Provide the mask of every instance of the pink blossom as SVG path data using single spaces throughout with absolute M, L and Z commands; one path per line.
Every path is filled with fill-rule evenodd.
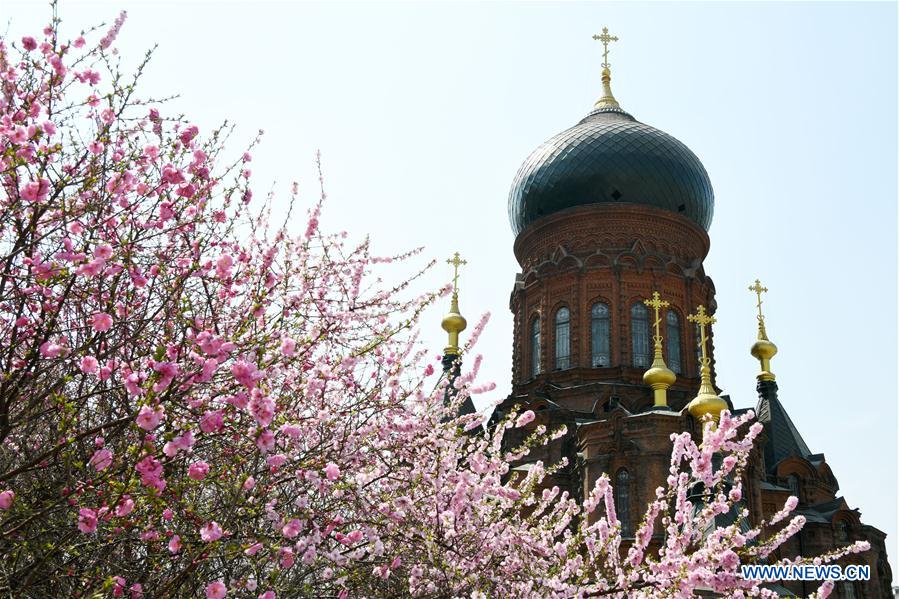
M 101 471 L 107 468 L 112 464 L 113 454 L 109 449 L 97 449 L 92 456 L 89 462 L 97 471 Z
M 159 146 L 151 144 L 144 147 L 143 152 L 143 156 L 149 160 L 154 161 L 158 159 L 159 155 Z
M 215 581 L 206 586 L 205 593 L 207 599 L 223 599 L 227 593 L 227 589 L 224 583 L 220 581 Z
M 48 341 L 47 341 L 40 345 L 39 351 L 42 357 L 49 358 L 55 358 L 63 354 L 65 350 L 64 346 Z
M 168 541 L 168 550 L 173 554 L 179 553 L 182 547 L 181 539 L 179 535 L 175 535 Z
M 257 447 L 262 451 L 265 452 L 269 451 L 274 448 L 275 442 L 275 436 L 273 432 L 265 428 L 258 436 L 256 442 Z
M 233 265 L 233 258 L 228 254 L 223 254 L 216 260 L 216 276 L 221 279 L 226 279 L 231 276 L 231 269 Z
M 141 483 L 146 486 L 160 490 L 164 490 L 167 485 L 165 480 L 162 478 L 163 472 L 163 465 L 153 456 L 146 456 L 135 465 L 135 469 L 141 474 Z
M 87 534 L 95 532 L 97 528 L 97 512 L 88 508 L 81 508 L 79 511 L 78 528 L 82 533 Z
M 37 42 L 33 37 L 29 36 L 24 36 L 21 41 L 23 46 L 26 51 L 31 51 L 37 48 Z
M 267 458 L 267 464 L 273 469 L 280 468 L 283 464 L 287 462 L 287 457 L 283 454 L 275 454 Z
M 108 244 L 100 244 L 95 248 L 94 253 L 94 257 L 106 260 L 112 256 L 113 252 L 112 247 Z
M 249 407 L 251 413 L 258 423 L 263 426 L 267 426 L 271 422 L 275 412 L 275 404 L 274 400 L 267 396 L 260 396 L 256 392 L 250 402 Z
M 104 312 L 100 312 L 93 315 L 92 320 L 92 326 L 94 331 L 99 332 L 103 332 L 107 331 L 112 327 L 113 321 L 112 316 Z
M 200 420 L 200 430 L 207 433 L 217 432 L 222 430 L 224 426 L 223 419 L 223 413 L 220 409 L 215 411 L 211 411 L 204 413 Z
M 165 412 L 163 406 L 157 406 L 154 408 L 145 405 L 141 409 L 138 414 L 136 421 L 139 427 L 145 430 L 150 431 L 156 428 L 160 423 L 164 416 Z
M 33 180 L 25 184 L 20 191 L 21 196 L 24 200 L 34 202 L 44 202 L 48 197 L 50 189 L 50 183 L 48 179 L 44 178 L 40 178 L 37 180 Z
M 335 463 L 331 462 L 326 465 L 324 471 L 327 479 L 333 481 L 337 479 L 340 475 L 340 469 Z
M 196 125 L 190 125 L 180 132 L 179 138 L 183 144 L 188 145 L 198 133 L 199 129 Z
M 92 356 L 84 356 L 79 363 L 79 367 L 82 372 L 89 374 L 95 374 L 98 370 L 99 364 L 96 358 Z
M 195 480 L 203 480 L 206 476 L 209 470 L 209 466 L 206 462 L 202 461 L 198 461 L 190 465 L 188 469 L 188 476 Z
M 231 366 L 231 372 L 237 381 L 249 389 L 255 387 L 256 381 L 264 377 L 264 373 L 258 370 L 256 364 L 243 360 L 238 360 Z
M 242 488 L 247 491 L 251 490 L 255 487 L 256 481 L 253 476 L 248 476 L 243 483 Z
M 15 493 L 11 490 L 5 490 L 0 493 L 0 509 L 6 510 L 10 509 L 12 505 L 15 498 Z
M 222 537 L 223 532 L 219 524 L 214 521 L 210 521 L 200 529 L 200 535 L 202 540 L 206 542 L 212 542 L 217 540 Z
M 282 529 L 282 533 L 285 537 L 290 539 L 294 538 L 299 534 L 302 529 L 302 523 L 297 519 L 293 519 L 285 525 Z
M 119 505 L 116 510 L 116 516 L 120 517 L 124 517 L 130 514 L 133 510 L 135 506 L 135 502 L 127 495 L 123 497 L 122 501 Z
M 521 427 L 525 426 L 531 422 L 535 419 L 535 414 L 532 410 L 528 410 L 519 415 L 515 423 L 515 427 Z
M 296 341 L 289 337 L 285 337 L 282 341 L 280 349 L 283 355 L 290 357 L 295 355 Z
M 105 146 L 102 142 L 98 141 L 93 141 L 88 144 L 88 148 L 91 153 L 95 155 L 101 154 L 105 150 Z
M 268 590 L 258 596 L 258 599 L 276 599 L 276 595 L 273 590 Z

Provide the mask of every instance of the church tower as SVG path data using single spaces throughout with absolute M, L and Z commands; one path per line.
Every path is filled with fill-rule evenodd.
M 500 409 L 524 402 L 534 406 L 546 424 L 566 424 L 570 434 L 537 458 L 552 462 L 567 456 L 571 467 L 554 482 L 576 493 L 583 484 L 593 484 L 572 468 L 577 458 L 598 460 L 599 470 L 613 473 L 635 509 L 653 489 L 646 472 L 664 469 L 669 435 L 689 427 L 689 418 L 680 414 L 700 389 L 699 330 L 687 317 L 700 305 L 711 315 L 715 311 L 714 285 L 702 266 L 709 249 L 708 229 L 713 218 L 714 196 L 710 179 L 697 155 L 677 139 L 638 120 L 620 106 L 612 93 L 608 43 L 618 40 L 605 30 L 595 38 L 603 43 L 602 94 L 591 111 L 574 126 L 550 138 L 530 154 L 516 174 L 509 197 L 510 220 L 515 234 L 514 252 L 520 266 L 509 304 L 514 315 L 513 392 Z M 712 343 L 708 343 L 709 369 L 714 370 Z M 628 417 L 639 414 L 646 416 L 630 424 Z M 588 424 L 609 420 L 609 427 Z
M 548 139 L 527 157 L 514 179 L 509 198 L 509 215 L 516 237 L 513 250 L 520 266 L 509 301 L 514 320 L 511 394 L 495 409 L 494 423 L 514 409 L 535 411 L 535 423 L 554 431 L 564 425 L 566 433 L 548 445 L 533 449 L 514 469 L 525 472 L 535 460 L 551 466 L 566 463 L 543 482 L 581 498 L 604 472 L 611 480 L 624 539 L 632 536 L 657 487 L 666 483 L 673 433 L 688 431 L 700 436 L 703 415 L 717 416 L 725 408 L 736 414 L 745 413 L 715 388 L 712 328 L 716 305 L 714 284 L 704 269 L 715 199 L 709 177 L 697 156 L 679 140 L 636 119 L 619 105 L 612 92 L 608 45 L 616 39 L 605 30 L 594 38 L 603 43 L 602 94 L 591 111 L 572 127 Z M 868 540 L 873 550 L 852 558 L 871 567 L 870 583 L 841 582 L 837 597 L 890 597 L 890 573 L 883 532 L 862 522 L 859 512 L 837 494 L 839 487 L 822 454 L 810 452 L 778 396 L 771 361 L 778 349 L 768 338 L 760 298 L 768 290 L 755 280 L 759 331 L 750 353 L 759 360 L 757 416 L 764 428 L 743 480 L 743 500 L 753 526 L 774 514 L 791 494 L 799 498 L 797 513 L 807 517 L 807 527 L 778 550 L 776 557 L 815 556 L 856 540 Z M 808 593 L 804 582 L 770 586 L 780 594 Z M 517 448 L 529 432 L 516 428 L 506 432 L 506 445 Z M 662 530 L 657 530 L 649 549 L 654 551 L 663 543 Z

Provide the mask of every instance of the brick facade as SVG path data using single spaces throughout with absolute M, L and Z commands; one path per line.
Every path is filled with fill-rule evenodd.
M 541 218 L 519 234 L 513 248 L 521 268 L 509 301 L 514 318 L 511 395 L 497 408 L 496 419 L 517 404 L 536 411 L 535 426 L 542 423 L 551 429 L 564 425 L 568 434 L 529 455 L 525 460 L 555 464 L 565 457 L 569 465 L 547 481 L 581 498 L 603 472 L 627 491 L 620 496 L 631 519 L 631 530 L 638 524 L 657 487 L 665 484 L 671 449 L 670 434 L 688 430 L 698 435 L 698 426 L 683 409 L 696 394 L 699 384 L 695 329 L 685 318 L 700 305 L 715 313 L 715 287 L 702 266 L 709 249 L 709 238 L 704 230 L 686 217 L 651 206 L 609 202 L 571 208 Z M 768 422 L 751 459 L 743 492 L 753 526 L 779 509 L 798 484 L 800 501 L 798 511 L 808 518 L 807 528 L 780 549 L 777 557 L 814 556 L 856 539 L 867 539 L 874 549 L 851 560 L 870 564 L 872 582 L 838 586 L 834 597 L 875 599 L 890 597 L 891 576 L 882 532 L 861 522 L 859 514 L 836 495 L 838 485 L 822 455 L 801 451 L 786 459 L 773 455 L 769 446 L 783 431 Z M 646 368 L 634 366 L 632 306 L 650 297 L 657 290 L 680 322 L 681 371 L 668 393 L 669 410 L 653 410 L 653 392 L 641 380 Z M 591 307 L 599 301 L 609 307 L 609 365 L 594 367 L 591 348 Z M 564 368 L 556 368 L 555 314 L 562 307 L 569 309 L 569 356 Z M 539 373 L 533 373 L 532 326 L 539 320 Z M 763 400 L 781 410 L 773 383 L 758 387 Z M 812 591 L 811 584 L 783 583 L 790 592 L 806 594 Z M 513 428 L 506 442 L 515 447 L 524 432 Z M 663 540 L 659 530 L 649 549 L 657 549 Z M 663 333 L 667 353 L 671 343 L 667 328 Z M 714 347 L 710 348 L 714 381 Z

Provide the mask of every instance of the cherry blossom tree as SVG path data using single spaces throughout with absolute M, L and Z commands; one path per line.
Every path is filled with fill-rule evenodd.
M 40 35 L 0 41 L 0 559 L 0 589 L 20 597 L 224 597 L 351 596 L 496 597 L 687 596 L 700 587 L 736 597 L 760 594 L 758 582 L 739 578 L 739 565 L 764 559 L 803 524 L 800 516 L 784 522 L 796 501 L 758 530 L 716 525 L 715 515 L 740 511 L 740 480 L 759 425 L 724 414 L 717 428 L 708 423 L 701 447 L 686 433 L 675 437 L 668 485 L 660 487 L 632 546 L 623 541 L 606 476 L 580 501 L 543 484 L 550 467 L 535 462 L 523 477 L 511 470 L 532 448 L 563 433 L 532 426 L 532 412 L 514 413 L 487 430 L 483 414 L 456 416 L 463 400 L 493 387 L 476 382 L 480 361 L 473 349 L 486 317 L 476 327 L 463 353 L 469 368 L 458 377 L 444 377 L 415 334 L 420 313 L 449 290 L 419 293 L 420 251 L 387 257 L 373 255 L 368 240 L 351 244 L 346 233 L 328 234 L 319 228 L 324 192 L 300 220 L 297 186 L 280 203 L 289 207 L 283 220 L 273 218 L 275 198 L 253 199 L 249 151 L 229 159 L 226 126 L 205 133 L 180 116 L 165 114 L 166 101 L 139 96 L 138 83 L 151 54 L 129 75 L 120 70 L 114 45 L 126 16 L 67 40 L 55 15 Z M 504 447 L 504 432 L 526 426 L 531 433 L 521 448 Z M 660 553 L 648 550 L 654 532 L 667 539 Z

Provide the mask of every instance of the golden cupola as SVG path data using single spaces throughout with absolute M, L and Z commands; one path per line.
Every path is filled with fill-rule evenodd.
M 653 292 L 652 299 L 644 300 L 644 304 L 654 310 L 654 333 L 653 337 L 654 345 L 654 359 L 652 364 L 643 376 L 643 381 L 653 389 L 654 395 L 654 408 L 661 409 L 668 409 L 667 398 L 667 389 L 676 382 L 676 374 L 668 368 L 663 357 L 663 339 L 660 332 L 660 309 L 669 307 L 669 302 L 661 300 L 659 292 Z
M 457 356 L 460 352 L 459 343 L 459 334 L 464 331 L 467 325 L 467 321 L 460 313 L 458 301 L 458 270 L 460 266 L 466 264 L 465 260 L 461 259 L 457 251 L 452 258 L 446 261 L 454 267 L 453 287 L 450 310 L 444 317 L 441 324 L 442 328 L 448 333 L 448 344 L 444 351 L 445 355 Z
M 762 309 L 762 303 L 761 294 L 768 291 L 767 287 L 763 287 L 757 278 L 753 285 L 749 287 L 749 290 L 756 293 L 758 314 L 757 313 L 758 327 L 758 334 L 756 342 L 751 346 L 750 353 L 760 362 L 761 370 L 757 377 L 759 380 L 770 381 L 775 381 L 775 376 L 771 370 L 770 361 L 776 354 L 778 350 L 776 345 L 768 339 Z
M 700 348 L 701 352 L 700 363 L 701 384 L 698 394 L 686 407 L 687 411 L 698 421 L 703 421 L 706 415 L 710 415 L 717 422 L 721 412 L 728 407 L 726 402 L 717 395 L 711 381 L 711 371 L 710 364 L 711 360 L 708 356 L 707 349 L 708 338 L 706 329 L 717 321 L 713 316 L 706 314 L 705 306 L 699 305 L 696 314 L 687 315 L 688 320 L 698 325 L 700 334 Z

